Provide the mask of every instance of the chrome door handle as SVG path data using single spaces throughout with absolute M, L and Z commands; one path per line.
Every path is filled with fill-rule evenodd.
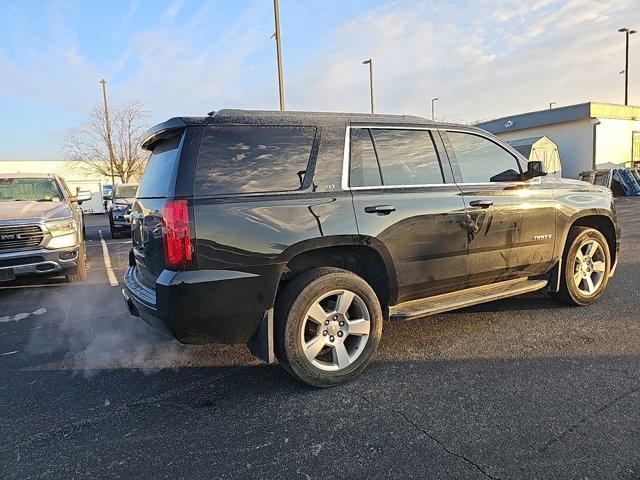
M 393 205 L 379 205 L 375 206 L 369 206 L 364 208 L 365 213 L 375 213 L 379 215 L 387 215 L 391 213 L 392 212 L 396 211 L 396 207 Z
M 487 208 L 493 205 L 493 201 L 489 200 L 474 200 L 469 203 L 469 205 L 474 207 Z

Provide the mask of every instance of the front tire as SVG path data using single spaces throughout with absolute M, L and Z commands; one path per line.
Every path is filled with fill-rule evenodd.
M 371 287 L 360 277 L 351 272 L 335 268 L 315 268 L 292 280 L 279 295 L 275 312 L 275 348 L 277 357 L 285 369 L 300 381 L 316 387 L 330 387 L 352 380 L 364 370 L 373 356 L 380 341 L 382 330 L 382 312 L 377 296 Z
M 611 266 L 611 259 L 609 247 L 605 237 L 597 230 L 587 227 L 572 227 L 569 232 L 562 261 L 562 267 L 559 292 L 551 292 L 552 297 L 559 301 L 568 305 L 577 306 L 587 305 L 594 302 L 603 294 L 608 282 Z
M 78 253 L 78 262 L 73 272 L 65 275 L 66 279 L 68 283 L 79 283 L 87 279 L 86 251 L 86 246 L 84 241 L 82 241 Z

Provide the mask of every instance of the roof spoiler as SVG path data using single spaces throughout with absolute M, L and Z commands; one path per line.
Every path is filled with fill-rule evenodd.
M 141 148 L 151 151 L 159 141 L 171 138 L 177 135 L 189 125 L 183 118 L 175 117 L 152 127 L 145 133 L 144 138 L 141 143 Z

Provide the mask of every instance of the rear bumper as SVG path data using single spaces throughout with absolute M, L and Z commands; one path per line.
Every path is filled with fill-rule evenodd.
M 270 297 L 265 290 L 267 283 L 263 276 L 244 272 L 221 270 L 200 270 L 180 272 L 164 270 L 156 281 L 155 289 L 150 288 L 139 278 L 136 267 L 129 267 L 125 275 L 124 281 L 123 297 L 131 314 L 141 318 L 150 325 L 171 335 L 183 343 L 246 343 L 257 330 L 264 313 L 269 307 L 264 300 Z
M 52 275 L 61 274 L 78 266 L 78 247 L 73 248 L 63 249 L 57 250 L 39 249 L 0 253 L 0 272 L 5 273 L 12 271 L 14 277 L 29 275 Z M 5 275 L 0 275 L 0 279 L 8 277 Z

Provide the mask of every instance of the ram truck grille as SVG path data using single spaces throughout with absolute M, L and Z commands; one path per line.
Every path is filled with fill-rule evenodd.
M 40 226 L 36 225 L 21 225 L 17 226 L 14 225 L 10 226 L 0 226 L 0 252 L 5 251 L 38 247 L 42 242 L 44 238 L 44 234 Z

